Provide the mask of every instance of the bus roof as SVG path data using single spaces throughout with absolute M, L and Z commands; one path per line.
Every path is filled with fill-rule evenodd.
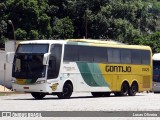
M 115 41 L 111 40 L 104 41 L 103 39 L 103 41 L 99 40 L 89 39 L 68 39 L 68 42 L 72 43 L 71 44 L 75 43 L 75 42 L 80 44 L 80 46 L 82 42 L 84 46 L 85 42 L 87 46 L 88 45 L 91 46 L 95 46 L 110 47 L 121 48 L 125 48 L 128 49 L 126 48 L 139 49 L 145 49 L 150 50 L 152 49 L 148 46 L 140 45 L 129 45 Z
M 28 41 L 21 41 L 20 44 L 40 44 L 38 43 L 43 44 L 49 44 L 58 43 L 63 44 L 64 42 L 64 40 L 30 40 Z
M 160 53 L 155 53 L 152 58 L 152 59 L 156 61 L 160 61 Z
M 139 49 L 145 49 L 150 50 L 152 49 L 148 46 L 138 45 L 129 45 L 115 41 L 111 40 L 107 40 L 107 41 L 102 40 L 86 39 L 69 39 L 65 40 L 37 40 L 23 41 L 19 43 L 22 44 L 39 44 L 37 43 L 44 44 L 52 44 L 56 43 L 63 44 L 74 44 L 79 45 L 94 46 L 109 47 L 120 48 L 124 48 L 128 49 L 126 48 Z

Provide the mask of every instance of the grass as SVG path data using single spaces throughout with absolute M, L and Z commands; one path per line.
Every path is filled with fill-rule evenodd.
M 5 94 L 4 93 L 0 93 L 0 96 L 4 96 Z

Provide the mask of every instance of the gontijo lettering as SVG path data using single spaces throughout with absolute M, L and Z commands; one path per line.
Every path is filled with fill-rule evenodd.
M 105 69 L 107 73 L 108 72 L 131 72 L 131 66 L 112 66 L 106 65 Z

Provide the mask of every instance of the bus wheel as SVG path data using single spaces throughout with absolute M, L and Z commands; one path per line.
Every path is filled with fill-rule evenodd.
M 138 86 L 136 82 L 134 82 L 133 84 L 132 82 L 131 88 L 130 86 L 129 93 L 128 92 L 129 96 L 135 96 L 138 91 Z
M 120 95 L 123 96 L 127 96 L 129 89 L 128 83 L 126 82 L 124 82 L 121 87 Z
M 63 92 L 57 94 L 58 98 L 61 99 L 69 99 L 72 94 L 73 90 L 72 85 L 70 84 L 65 84 L 63 88 Z
M 44 98 L 46 94 L 43 93 L 33 92 L 30 94 L 36 99 L 43 99 Z
M 127 95 L 129 92 L 129 86 L 127 82 L 124 82 L 121 87 L 121 91 L 119 92 L 115 92 L 115 94 L 114 92 L 115 96 L 127 96 Z

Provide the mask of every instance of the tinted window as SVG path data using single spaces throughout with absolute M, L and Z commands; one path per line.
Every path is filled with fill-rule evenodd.
M 48 51 L 48 46 L 50 45 L 46 44 L 20 44 L 18 48 L 17 53 L 47 53 Z
M 153 81 L 156 82 L 160 82 L 160 61 L 153 61 Z
M 84 46 L 79 46 L 78 50 L 79 48 L 79 61 L 86 61 L 93 62 L 94 58 L 94 51 L 93 53 L 94 47 Z
M 111 63 L 120 63 L 120 49 L 114 49 L 108 48 L 107 52 L 108 54 L 108 62 Z
M 145 65 L 150 64 L 150 51 L 141 51 L 142 55 L 142 64 L 147 64 Z
M 67 61 L 78 61 L 78 46 L 74 45 L 65 45 L 64 52 L 64 60 Z
M 132 59 L 132 64 L 141 64 L 141 51 L 139 50 L 133 50 L 131 51 Z
M 94 62 L 99 62 L 106 63 L 107 61 L 107 48 L 96 47 L 93 49 L 94 57 Z
M 121 49 L 121 63 L 128 64 L 132 63 L 131 62 L 131 51 L 127 49 Z
M 59 73 L 60 67 L 61 57 L 62 49 L 62 45 L 56 44 L 55 44 L 51 46 L 51 52 L 50 50 L 51 53 L 49 61 L 48 71 L 47 76 L 48 79 L 55 78 L 57 78 Z
M 114 48 L 97 47 L 91 46 L 87 46 L 69 45 L 65 45 L 64 54 L 64 60 L 67 61 L 82 61 L 93 62 L 110 63 L 121 64 L 119 63 L 126 64 L 150 64 L 150 51 L 130 49 Z

